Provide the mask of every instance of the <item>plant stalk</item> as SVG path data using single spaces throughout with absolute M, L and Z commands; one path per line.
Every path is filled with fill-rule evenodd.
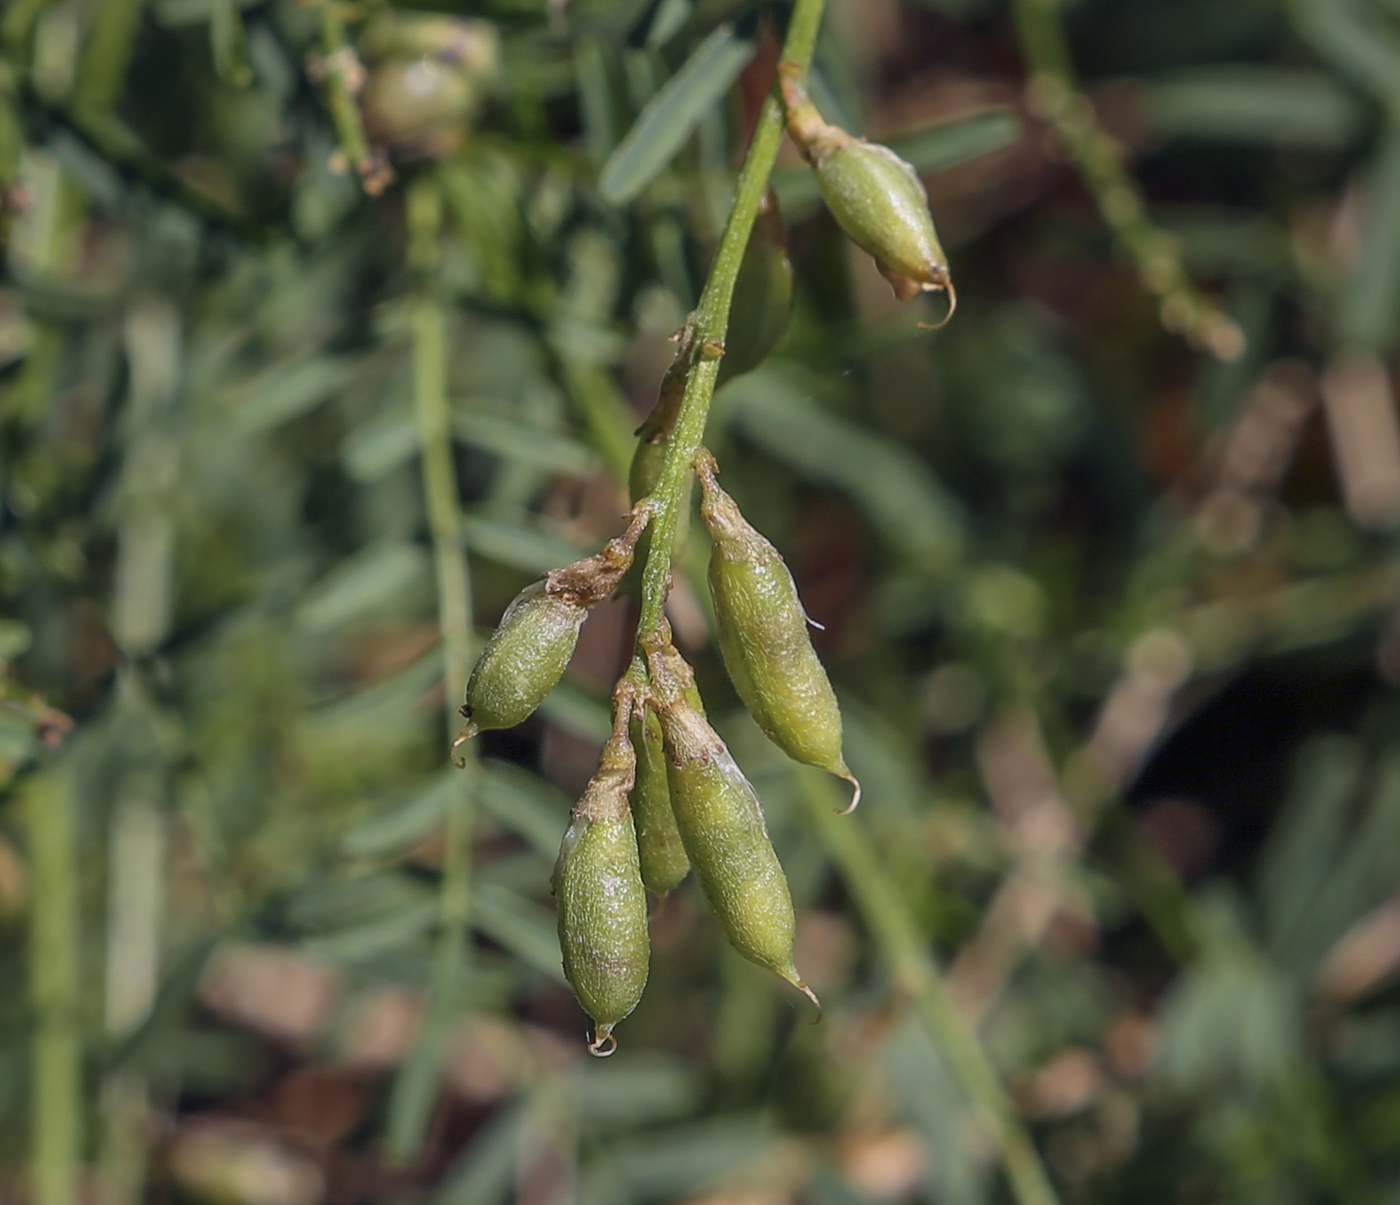
M 756 216 L 777 154 L 784 127 L 783 109 L 775 91 L 765 100 L 737 182 L 734 201 L 698 304 L 687 323 L 692 359 L 681 404 L 658 482 L 650 497 L 653 505 L 648 556 L 643 574 L 639 637 L 656 631 L 662 620 L 671 578 L 673 544 L 682 509 L 689 499 L 687 483 L 696 452 L 702 441 L 718 375 L 734 289 Z M 782 51 L 782 60 L 799 62 L 806 69 L 814 52 L 825 0 L 796 0 Z
M 34 775 L 22 795 L 32 873 L 29 947 L 29 988 L 34 1020 L 32 1083 L 31 1188 L 34 1205 L 76 1205 L 81 1141 L 82 1092 L 79 1012 L 77 875 L 70 782 L 65 774 L 55 771 Z
M 832 858 L 897 986 L 906 995 L 953 1070 L 1000 1153 L 1012 1192 L 1019 1205 L 1057 1205 L 1057 1196 L 1030 1137 L 1007 1096 L 996 1071 L 971 1028 L 956 1007 L 924 939 L 858 819 L 839 814 L 844 802 L 826 774 L 806 767 L 797 767 L 803 798 L 828 855 Z
M 1027 89 L 1030 108 L 1050 125 L 1073 160 L 1121 251 L 1134 263 L 1141 285 L 1158 300 L 1161 325 L 1222 360 L 1235 360 L 1244 352 L 1244 335 L 1238 324 L 1196 288 L 1185 271 L 1178 241 L 1149 218 L 1141 189 L 1126 168 L 1122 146 L 1102 127 L 1088 99 L 1079 91 L 1070 48 L 1060 16 L 1059 0 L 1013 0 L 1020 44 L 1031 75 Z
M 458 704 L 463 697 L 474 654 L 469 566 L 464 549 L 458 487 L 452 453 L 450 412 L 447 398 L 445 311 L 431 277 L 438 263 L 442 201 L 435 177 L 423 176 L 413 181 L 408 193 L 409 259 L 419 278 L 412 314 L 414 394 L 421 455 L 425 507 L 433 546 L 443 650 L 447 740 L 452 741 L 459 725 Z M 394 1084 L 387 1118 L 385 1150 L 391 1162 L 410 1163 L 421 1150 L 439 1085 L 442 1044 L 458 1003 L 468 940 L 475 749 L 468 742 L 456 754 L 463 773 L 455 775 L 447 812 L 438 932 L 423 1021 L 413 1047 Z

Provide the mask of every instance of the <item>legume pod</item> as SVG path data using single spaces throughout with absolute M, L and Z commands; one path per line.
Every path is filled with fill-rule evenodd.
M 794 760 L 828 770 L 853 784 L 852 809 L 860 801 L 860 786 L 845 763 L 842 750 L 842 720 L 833 688 L 809 638 L 808 623 L 793 578 L 777 549 L 746 521 L 734 500 L 717 484 L 714 458 L 703 449 L 695 461 L 702 488 L 701 515 L 714 542 L 707 575 L 714 604 L 720 646 L 727 671 L 741 699 L 762 730 Z
M 461 712 L 468 723 L 457 740 L 458 744 L 485 730 L 511 727 L 527 719 L 559 681 L 570 659 L 589 608 L 606 598 L 619 584 L 632 563 L 636 543 L 650 515 L 649 509 L 634 509 L 627 530 L 594 555 L 546 574 L 543 580 L 526 587 L 507 608 L 498 627 L 486 643 L 469 679 Z
M 822 198 L 844 232 L 873 258 L 901 301 L 933 289 L 948 293 L 950 308 L 945 323 L 957 304 L 946 258 L 930 214 L 926 189 L 912 166 L 887 147 L 854 136 L 825 122 L 801 86 L 802 67 L 789 61 L 778 67 L 790 135 L 813 169 Z
M 647 649 L 652 703 L 659 717 L 667 757 L 672 806 L 680 835 L 700 886 L 729 942 L 743 957 L 778 974 L 821 1006 L 794 966 L 795 915 L 787 881 L 771 844 L 759 799 L 718 734 L 685 695 L 689 669 L 671 645 Z
M 558 929 L 564 972 L 585 1011 L 595 1020 L 595 1034 L 589 1050 L 596 1055 L 610 1055 L 617 1045 L 611 1031 L 639 1002 L 647 980 L 649 959 L 646 895 L 641 876 L 636 835 L 628 797 L 634 783 L 635 755 L 627 733 L 629 702 L 623 709 L 593 777 L 576 807 L 562 842 L 553 877 L 558 906 Z

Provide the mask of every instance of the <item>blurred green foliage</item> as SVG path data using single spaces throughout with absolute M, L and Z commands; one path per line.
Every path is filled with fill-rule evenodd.
M 788 8 L 755 0 L 482 0 L 436 11 L 303 0 L 10 0 L 0 19 L 0 173 L 6 253 L 0 303 L 0 974 L 0 1198 L 42 1205 L 184 1199 L 227 1205 L 741 1202 L 997 1202 L 1009 1192 L 955 1065 L 920 1024 L 810 813 L 826 802 L 742 714 L 707 634 L 703 534 L 694 524 L 671 618 L 718 724 L 759 790 L 800 912 L 798 962 L 827 1007 L 812 1029 L 780 985 L 725 950 L 690 883 L 654 905 L 652 980 L 610 1063 L 583 1056 L 584 1019 L 562 981 L 548 876 L 569 809 L 608 730 L 605 694 L 628 652 L 630 599 L 593 615 L 571 673 L 533 721 L 480 742 L 468 946 L 441 1053 L 414 1089 L 402 1075 L 434 975 L 445 818 L 462 781 L 446 760 L 435 554 L 423 501 L 412 360 L 416 289 L 444 310 L 451 449 L 480 634 L 532 576 L 593 550 L 619 528 L 631 441 L 699 291 Z M 708 439 L 745 514 L 789 556 L 846 713 L 847 749 L 884 879 L 936 953 L 1066 1202 L 1400 1201 L 1400 626 L 1400 445 L 1392 382 L 1400 303 L 1400 16 L 1389 0 L 1080 0 L 1060 13 L 1087 95 L 1145 191 L 1152 228 L 1246 334 L 1243 356 L 1218 363 L 1175 338 L 1106 232 L 1100 205 L 1036 113 L 1012 14 L 999 0 L 831 0 L 811 91 L 828 118 L 891 142 L 925 175 L 962 302 L 954 323 L 930 333 L 941 303 L 896 305 L 866 258 L 844 244 L 795 155 L 775 172 L 798 283 L 793 319 L 775 355 L 717 395 Z M 444 202 L 437 263 L 409 268 L 406 187 L 430 177 Z M 432 1118 L 422 1153 L 396 1166 L 381 1143 L 415 1091 Z

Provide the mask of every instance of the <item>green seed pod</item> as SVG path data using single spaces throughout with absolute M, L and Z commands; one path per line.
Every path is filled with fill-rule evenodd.
M 612 739 L 606 744 L 597 770 L 576 807 L 561 846 L 552 881 L 558 904 L 558 931 L 565 974 L 583 1007 L 595 1021 L 595 1034 L 589 1052 L 601 1056 L 611 1054 L 617 1045 L 611 1029 L 634 1009 L 646 986 L 649 958 L 646 894 L 640 871 L 637 838 L 627 796 L 634 783 L 635 755 L 627 734 L 627 713 L 632 710 L 630 700 L 620 705 Z
M 720 364 L 717 386 L 758 366 L 772 351 L 787 329 L 793 307 L 793 273 L 786 249 L 786 233 L 775 195 L 771 188 L 765 192 L 736 281 L 725 340 L 725 352 Z
M 535 710 L 561 678 L 570 659 L 588 609 L 610 595 L 631 567 L 636 543 L 651 514 L 647 508 L 634 508 L 627 530 L 597 554 L 546 574 L 544 580 L 525 588 L 511 604 L 483 650 L 470 677 L 461 713 L 468 722 L 454 746 L 484 730 L 511 727 L 522 722 Z
M 731 945 L 748 960 L 772 970 L 821 1006 L 799 974 L 793 960 L 795 916 L 787 881 L 769 839 L 759 799 L 718 734 L 686 697 L 690 671 L 673 646 L 647 649 L 652 689 L 651 702 L 660 720 L 667 759 L 672 806 L 679 832 L 699 884 Z
M 575 648 L 579 632 L 588 612 L 586 606 L 549 594 L 546 582 L 539 580 L 522 591 L 510 605 L 483 650 L 470 677 L 461 713 L 468 721 L 469 735 L 485 730 L 512 727 L 526 720 L 560 680 Z
M 760 727 L 787 755 L 802 763 L 820 767 L 849 781 L 855 790 L 850 809 L 858 804 L 862 789 L 843 760 L 842 721 L 834 691 L 808 636 L 808 621 L 789 570 L 775 547 L 748 523 L 731 497 L 718 486 L 714 459 L 703 449 L 696 462 L 702 488 L 701 516 L 714 540 L 708 575 L 724 663 L 738 694 Z
M 801 86 L 802 68 L 796 63 L 784 62 L 778 67 L 789 133 L 814 170 L 820 192 L 831 213 L 848 236 L 875 259 L 880 270 L 902 301 L 931 290 L 946 291 L 951 305 L 945 323 L 957 305 L 946 258 L 930 215 L 926 190 L 913 167 L 887 147 L 857 138 L 823 120 Z
M 660 722 L 653 711 L 642 707 L 633 716 L 630 735 L 636 751 L 636 779 L 631 798 L 632 811 L 635 823 L 642 879 L 647 888 L 660 895 L 666 894 L 682 881 L 690 867 L 672 809 L 667 771 L 667 765 Z

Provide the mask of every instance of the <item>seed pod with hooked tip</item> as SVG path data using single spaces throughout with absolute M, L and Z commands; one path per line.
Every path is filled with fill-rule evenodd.
M 639 866 L 637 841 L 627 795 L 634 784 L 635 756 L 627 732 L 632 700 L 628 697 L 619 703 L 612 737 L 605 747 L 597 770 L 576 807 L 564 837 L 552 880 L 558 903 L 558 931 L 565 974 L 583 1007 L 595 1021 L 595 1036 L 588 1049 L 603 1057 L 617 1048 L 611 1029 L 634 1009 L 642 995 L 648 976 L 649 944 L 646 895 Z
M 745 958 L 775 972 L 821 1006 L 799 974 L 793 960 L 795 916 L 787 881 L 770 841 L 758 797 L 717 733 L 686 696 L 690 670 L 673 646 L 647 646 L 647 656 L 651 682 L 650 702 L 659 716 L 667 759 L 672 805 L 678 828 L 699 884 L 731 945 Z
M 812 167 L 824 202 L 847 235 L 873 258 L 900 300 L 908 300 L 926 291 L 946 291 L 950 309 L 943 321 L 950 319 L 957 302 L 945 254 L 933 224 L 925 188 L 914 168 L 888 147 L 859 138 L 825 122 L 800 85 L 803 69 L 795 62 L 780 63 L 779 74 L 790 135 Z
M 511 727 L 527 719 L 559 681 L 569 661 L 588 609 L 605 598 L 615 589 L 631 566 L 635 545 L 651 513 L 644 506 L 633 510 L 627 530 L 594 555 L 546 574 L 543 581 L 531 584 L 513 601 L 480 654 L 469 680 L 461 713 L 468 722 L 457 742 L 465 741 L 483 730 Z
M 636 829 L 642 879 L 647 888 L 660 895 L 666 894 L 682 881 L 690 868 L 672 808 L 668 781 L 666 757 L 660 723 L 655 713 L 647 708 L 639 708 L 633 715 L 630 734 L 637 756 L 636 779 L 631 798 L 633 816 Z
M 703 448 L 695 461 L 702 488 L 701 515 L 714 541 L 708 573 L 721 651 L 729 676 L 751 715 L 767 735 L 794 760 L 828 770 L 851 783 L 855 790 L 849 811 L 859 803 L 861 788 L 844 761 L 842 750 L 842 719 L 833 689 L 808 635 L 808 622 L 790 572 L 776 548 L 746 521 L 734 500 L 717 485 L 715 459 Z

